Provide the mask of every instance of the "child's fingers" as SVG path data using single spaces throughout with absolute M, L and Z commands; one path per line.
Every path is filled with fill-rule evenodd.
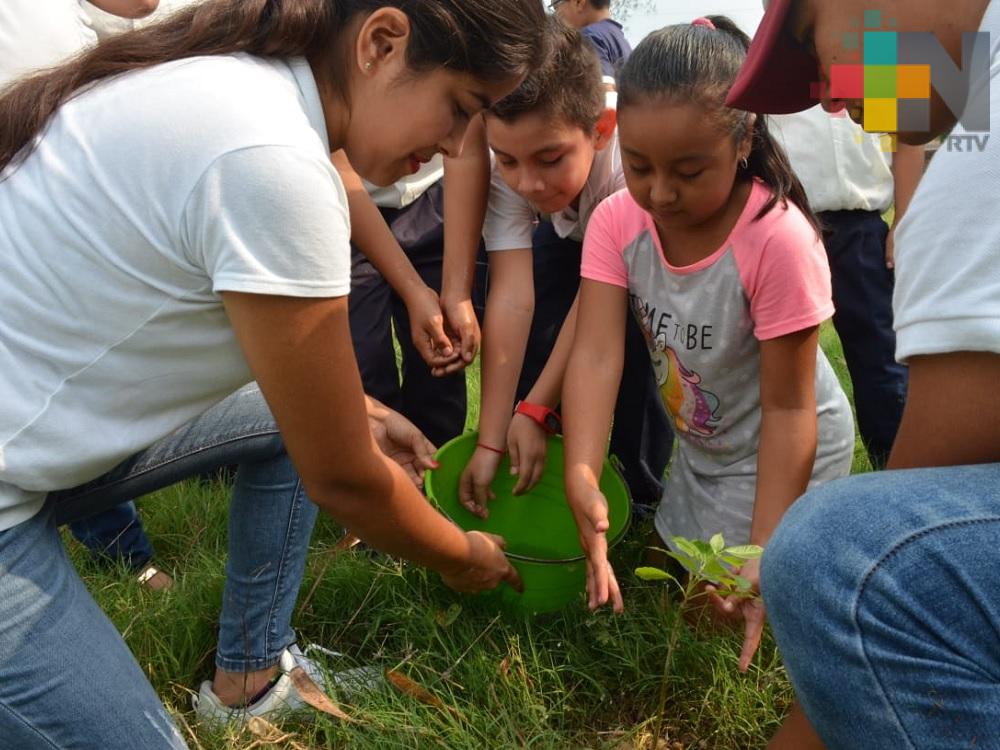
M 744 637 L 739 663 L 739 669 L 742 673 L 747 671 L 761 642 L 765 618 L 763 606 L 759 601 L 747 602 L 744 611 L 745 620 Z

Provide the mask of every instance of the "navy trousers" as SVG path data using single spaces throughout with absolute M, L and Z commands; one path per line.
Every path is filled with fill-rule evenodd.
M 434 377 L 412 342 L 409 317 L 404 303 L 384 278 L 356 247 L 352 247 L 352 284 L 349 302 L 350 328 L 365 392 L 406 416 L 433 442 L 439 446 L 463 432 L 467 407 L 465 373 L 460 372 L 442 378 Z M 402 209 L 381 209 L 382 215 L 421 278 L 439 294 L 441 289 L 443 261 L 443 236 L 442 185 L 439 181 L 413 203 Z M 398 369 L 392 339 L 393 326 L 401 349 L 401 364 Z
M 852 382 L 859 429 L 874 468 L 883 467 L 888 457 L 901 419 L 908 381 L 908 369 L 895 360 L 896 341 L 893 326 L 892 300 L 895 274 L 885 266 L 885 248 L 888 229 L 878 212 L 858 211 L 822 212 L 819 217 L 824 229 L 823 234 L 831 270 L 835 311 L 833 322 L 841 341 Z

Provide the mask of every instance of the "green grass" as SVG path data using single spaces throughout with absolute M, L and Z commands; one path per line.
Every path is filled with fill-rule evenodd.
M 400 671 L 436 694 L 452 711 L 436 708 L 390 688 L 372 693 L 345 708 L 359 721 L 353 725 L 323 718 L 311 725 L 288 724 L 276 735 L 262 738 L 245 729 L 214 735 L 194 728 L 189 695 L 212 673 L 216 622 L 224 579 L 227 487 L 188 481 L 142 500 L 141 507 L 147 530 L 158 548 L 158 563 L 177 577 L 175 590 L 157 594 L 144 590 L 121 571 L 105 571 L 91 564 L 77 543 L 67 542 L 87 585 L 120 630 L 161 697 L 177 717 L 191 747 L 216 748 L 605 748 L 612 750 L 640 747 L 651 726 L 672 610 L 664 601 L 663 588 L 639 582 L 630 572 L 642 557 L 645 529 L 636 529 L 615 554 L 628 608 L 624 616 L 588 615 L 582 605 L 557 614 L 525 620 L 499 615 L 477 599 L 453 594 L 431 573 L 367 552 L 333 553 L 340 531 L 330 519 L 320 517 L 294 622 L 302 643 L 314 642 L 349 655 L 326 663 L 333 671 L 366 664 Z M 667 721 L 671 747 L 741 750 L 763 747 L 788 708 L 792 694 L 773 644 L 767 639 L 747 676 L 735 670 L 741 637 L 734 633 L 694 634 L 685 629 L 677 654 Z M 836 334 L 826 325 L 821 341 L 846 388 L 850 386 Z M 478 395 L 478 367 L 469 371 L 471 394 Z M 859 444 L 855 470 L 867 470 L 867 461 Z M 457 603 L 462 609 L 453 623 L 444 614 Z

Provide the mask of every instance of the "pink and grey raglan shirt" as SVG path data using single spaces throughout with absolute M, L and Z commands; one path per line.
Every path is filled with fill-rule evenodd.
M 823 245 L 809 221 L 795 206 L 779 204 L 761 218 L 755 218 L 772 195 L 768 187 L 756 181 L 743 211 L 724 245 L 702 261 L 686 267 L 673 267 L 666 261 L 653 220 L 624 189 L 608 198 L 595 210 L 586 232 L 581 273 L 583 278 L 628 289 L 631 310 L 646 338 L 664 405 L 672 419 L 679 440 L 672 459 L 670 475 L 656 518 L 657 531 L 668 541 L 673 534 L 703 540 L 721 531 L 729 544 L 748 542 L 754 501 L 761 422 L 760 383 L 760 342 L 816 326 L 833 315 L 830 274 Z M 818 445 L 811 486 L 849 474 L 853 454 L 854 425 L 849 403 L 825 355 L 818 350 L 816 378 Z

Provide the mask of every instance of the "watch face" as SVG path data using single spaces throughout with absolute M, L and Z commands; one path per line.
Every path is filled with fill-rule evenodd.
M 553 434 L 558 433 L 561 429 L 561 423 L 558 417 L 551 413 L 545 415 L 545 428 Z

